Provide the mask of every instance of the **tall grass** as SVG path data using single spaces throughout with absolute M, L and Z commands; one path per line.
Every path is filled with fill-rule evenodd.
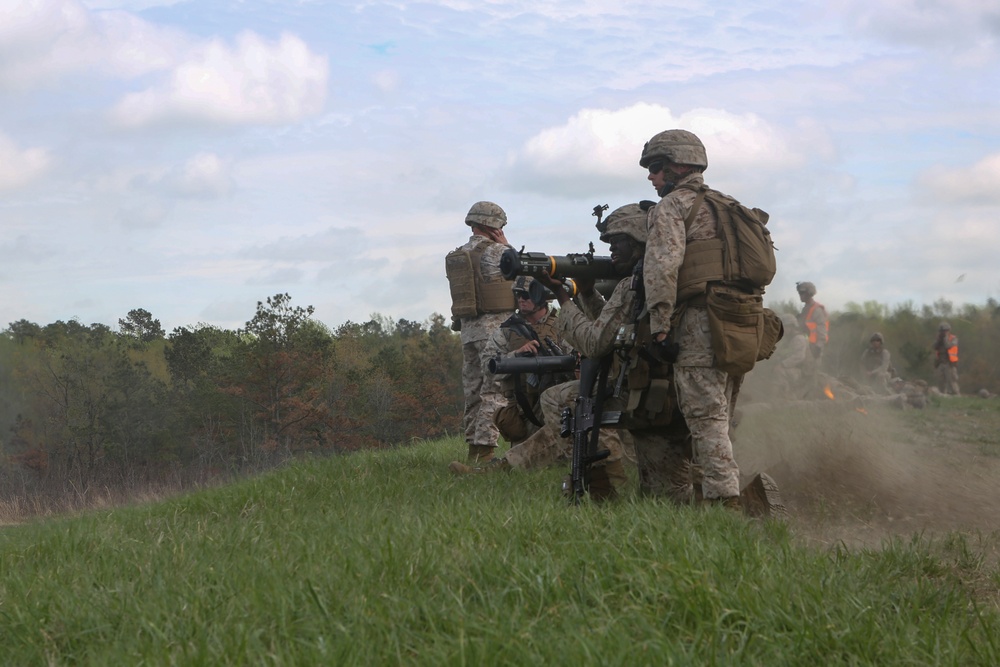
M 966 539 L 956 535 L 943 544 L 899 541 L 874 552 L 819 551 L 797 546 L 785 525 L 746 521 L 721 509 L 697 510 L 629 496 L 611 504 L 570 507 L 558 495 L 562 470 L 453 478 L 445 466 L 464 447 L 455 439 L 300 463 L 255 479 L 158 503 L 0 529 L 0 655 L 10 665 L 486 665 L 757 665 L 994 665 L 1000 663 L 996 571 L 985 576 Z

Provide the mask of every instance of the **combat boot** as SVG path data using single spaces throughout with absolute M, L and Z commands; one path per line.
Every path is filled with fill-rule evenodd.
M 494 458 L 494 447 L 486 445 L 469 445 L 468 459 L 468 463 L 474 466 L 488 462 Z
M 449 465 L 449 469 L 456 474 L 484 474 L 488 473 L 510 471 L 512 468 L 504 457 L 492 459 L 484 464 L 476 465 L 470 465 L 464 464 L 458 461 L 452 461 Z
M 745 513 L 752 518 L 776 519 L 781 520 L 787 518 L 787 511 L 781 499 L 777 485 L 771 476 L 761 472 L 744 488 L 740 495 Z

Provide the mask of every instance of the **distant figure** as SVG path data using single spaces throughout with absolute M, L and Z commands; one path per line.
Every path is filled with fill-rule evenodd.
M 471 206 L 464 223 L 471 227 L 472 235 L 468 242 L 446 255 L 446 270 L 452 297 L 452 329 L 460 331 L 463 353 L 464 429 L 470 463 L 484 462 L 492 458 L 500 435 L 491 418 L 504 403 L 504 399 L 493 377 L 485 378 L 483 373 L 484 353 L 487 342 L 495 330 L 513 313 L 516 306 L 511 288 L 512 281 L 505 281 L 499 268 L 500 255 L 510 246 L 502 230 L 507 223 L 506 214 L 499 205 L 483 200 Z
M 861 355 L 860 363 L 862 379 L 879 394 L 890 394 L 889 383 L 892 376 L 891 370 L 890 353 L 884 346 L 884 340 L 881 333 L 876 332 L 871 335 L 868 346 Z
M 823 351 L 829 339 L 829 322 L 825 307 L 814 299 L 817 292 L 815 285 L 810 282 L 800 282 L 796 284 L 800 301 L 804 304 L 799 318 L 802 325 L 806 328 L 808 335 L 809 349 L 819 366 Z
M 795 400 L 801 400 L 812 398 L 816 372 L 815 367 L 815 360 L 809 350 L 809 342 L 804 330 L 795 314 L 785 313 L 781 315 L 784 328 L 784 334 L 774 358 L 777 364 L 775 376 L 776 390 L 780 397 Z
M 957 364 L 959 359 L 958 354 L 958 337 L 951 333 L 951 328 L 949 322 L 942 322 L 939 327 L 938 335 L 932 347 L 935 353 L 934 365 L 937 370 L 939 378 L 939 387 L 942 394 L 960 396 Z

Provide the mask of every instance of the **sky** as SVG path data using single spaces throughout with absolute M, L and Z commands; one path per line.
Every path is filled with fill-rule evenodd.
M 1000 293 L 1000 5 L 994 0 L 642 0 L 5 0 L 0 5 L 0 329 L 15 321 L 103 323 L 114 328 L 132 309 L 147 309 L 168 331 L 183 326 L 243 327 L 266 297 L 286 293 L 331 328 L 373 315 L 422 321 L 451 309 L 443 256 L 469 238 L 464 215 L 477 200 L 495 201 L 508 213 L 507 237 L 516 248 L 556 254 L 608 249 L 598 241 L 591 210 L 657 198 L 638 162 L 643 143 L 659 131 L 679 127 L 699 134 L 709 155 L 706 183 L 768 213 L 779 269 L 764 302 L 796 301 L 795 282 L 814 281 L 818 300 L 835 312 L 853 302 L 982 304 Z

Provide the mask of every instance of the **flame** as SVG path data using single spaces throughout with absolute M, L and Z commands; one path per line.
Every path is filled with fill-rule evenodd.
M 859 408 L 855 408 L 857 412 L 867 415 L 868 413 L 868 411 L 866 409 L 858 407 Z
M 835 400 L 834 395 L 831 388 L 829 384 L 827 384 L 824 388 L 824 394 L 831 400 Z

